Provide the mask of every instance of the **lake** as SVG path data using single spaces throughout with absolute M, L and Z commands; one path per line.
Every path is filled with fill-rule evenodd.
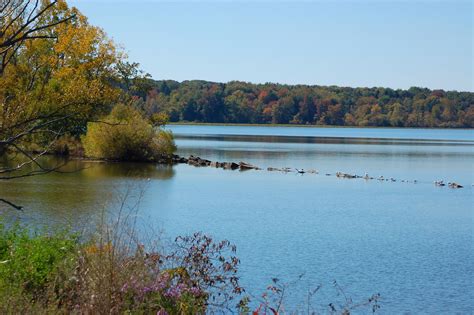
M 136 163 L 88 163 L 73 161 L 67 166 L 71 169 L 85 168 L 79 172 L 32 177 L 0 184 L 1 195 L 26 207 L 23 213 L 0 208 L 6 214 L 26 221 L 77 225 L 90 224 L 100 207 L 111 207 L 112 199 L 126 187 L 137 189 L 147 180 L 140 208 L 142 217 L 156 224 L 168 238 L 200 230 L 219 239 L 226 238 L 237 245 L 242 283 L 253 294 L 260 295 L 274 277 L 292 283 L 286 304 L 290 306 L 303 305 L 309 289 L 322 285 L 322 289 L 314 297 L 312 304 L 324 310 L 328 303 L 341 300 L 332 284 L 334 279 L 356 303 L 376 293 L 382 294 L 382 314 L 401 313 L 474 313 L 474 217 L 474 130 L 339 128 L 174 125 L 167 127 L 174 132 L 180 155 L 187 156 L 191 154 L 215 161 L 244 161 L 262 167 L 261 171 L 233 171 L 208 167 L 198 168 L 184 164 L 171 167 Z M 337 171 L 393 180 L 342 179 L 335 176 Z M 266 171 L 266 167 L 317 170 L 319 174 Z M 462 189 L 434 186 L 434 180 L 454 181 L 463 185 Z

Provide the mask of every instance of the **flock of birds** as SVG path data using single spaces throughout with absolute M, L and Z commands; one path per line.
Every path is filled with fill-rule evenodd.
M 367 173 L 363 176 L 354 174 L 350 174 L 341 172 L 337 172 L 335 177 L 342 178 L 352 179 L 359 178 L 367 180 L 373 180 L 375 179 L 380 181 L 384 181 L 397 182 L 397 179 L 391 177 L 386 179 L 383 175 L 376 178 L 371 176 Z M 447 184 L 442 180 L 434 181 L 435 186 L 442 187 L 447 186 L 451 188 L 464 188 L 464 186 L 455 182 L 448 182 Z M 307 170 L 295 168 L 295 171 L 300 174 L 310 173 L 313 174 L 319 174 L 318 170 Z M 290 168 L 285 168 L 281 169 L 268 167 L 267 171 L 276 171 L 290 172 L 293 170 Z M 400 182 L 409 183 L 418 183 L 417 179 L 411 181 L 402 179 Z M 332 176 L 332 174 L 326 172 L 325 176 Z
M 463 188 L 463 186 L 457 183 L 453 182 L 448 182 L 447 185 L 452 188 Z M 446 185 L 443 180 L 439 180 L 434 182 L 435 185 L 441 187 L 446 186 Z
M 235 169 L 240 168 L 241 171 L 252 170 L 263 170 L 259 167 L 245 162 L 235 163 L 233 162 L 229 163 L 225 163 L 213 162 L 209 160 L 202 159 L 198 157 L 190 156 L 187 160 L 187 164 L 190 164 L 189 161 L 199 161 L 190 165 L 199 166 L 211 166 L 220 167 L 227 164 L 231 165 L 235 165 L 235 167 L 231 167 L 228 169 Z M 367 173 L 363 176 L 359 175 L 340 172 L 335 172 L 336 177 L 346 179 L 354 179 L 375 180 L 382 181 L 397 182 L 398 180 L 392 177 L 387 178 L 382 175 L 376 178 L 371 176 Z M 319 170 L 312 169 L 308 170 L 295 168 L 286 167 L 282 168 L 268 167 L 266 171 L 275 171 L 284 173 L 295 172 L 302 175 L 307 173 L 312 174 L 319 174 Z M 448 187 L 457 189 L 460 188 L 464 188 L 464 186 L 455 182 L 449 182 L 445 184 L 444 180 L 438 180 L 434 182 L 435 186 L 440 187 L 448 186 Z M 399 182 L 408 183 L 418 183 L 418 180 L 409 180 L 403 179 Z M 325 173 L 326 176 L 333 176 L 329 173 Z M 228 168 L 224 166 L 225 170 Z

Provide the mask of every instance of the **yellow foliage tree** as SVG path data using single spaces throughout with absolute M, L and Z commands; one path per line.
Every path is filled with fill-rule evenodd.
M 38 161 L 39 157 L 50 149 L 57 137 L 67 134 L 78 136 L 85 133 L 87 122 L 96 120 L 108 113 L 117 102 L 126 101 L 129 96 L 119 88 L 120 76 L 118 66 L 123 63 L 126 57 L 113 43 L 100 28 L 90 25 L 86 17 L 75 8 L 70 8 L 64 0 L 34 2 L 18 0 L 8 2 L 0 17 L 0 58 L 2 62 L 0 74 L 0 155 L 13 150 L 19 152 L 28 161 L 24 162 L 37 167 L 30 174 L 46 172 Z M 9 168 L 0 168 L 0 178 L 7 179 L 17 177 L 17 172 L 24 176 L 21 167 Z

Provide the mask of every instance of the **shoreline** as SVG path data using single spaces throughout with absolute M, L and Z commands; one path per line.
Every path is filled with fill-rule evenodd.
M 227 126 L 250 127 L 284 127 L 311 128 L 344 129 L 348 129 L 352 128 L 357 129 L 402 129 L 413 130 L 417 129 L 438 130 L 459 130 L 474 131 L 474 128 L 458 128 L 426 127 L 403 127 L 381 126 L 353 126 L 331 125 L 321 125 L 287 124 L 262 124 L 240 123 L 218 123 L 196 122 L 189 122 L 182 121 L 178 122 L 169 122 L 165 126 Z

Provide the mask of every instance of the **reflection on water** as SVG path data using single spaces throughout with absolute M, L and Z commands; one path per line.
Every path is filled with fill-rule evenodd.
M 0 211 L 4 211 L 8 215 L 40 223 L 61 223 L 66 222 L 74 226 L 91 220 L 100 209 L 107 208 L 115 199 L 116 195 L 122 193 L 137 181 L 148 180 L 166 180 L 172 178 L 175 171 L 172 166 L 164 165 L 156 165 L 148 163 L 107 163 L 75 159 L 67 160 L 57 157 L 45 156 L 39 162 L 46 168 L 52 168 L 65 164 L 58 172 L 37 176 L 21 178 L 9 181 L 0 182 L 0 189 L 2 197 L 24 207 L 24 213 L 5 211 L 4 205 L 0 205 Z M 28 172 L 28 167 L 23 171 Z
M 157 165 L 149 163 L 118 163 L 114 162 L 110 163 L 85 162 L 79 161 L 75 168 L 84 168 L 82 172 L 81 172 L 83 176 L 93 178 L 101 178 L 105 177 L 114 178 L 134 178 L 159 179 L 163 180 L 171 178 L 175 172 L 172 166 L 168 165 Z
M 404 139 L 415 140 L 436 140 L 473 141 L 473 129 L 422 129 L 400 128 L 342 128 L 320 127 L 278 127 L 256 126 L 223 126 L 193 125 L 172 125 L 167 127 L 177 135 L 202 135 L 206 136 L 213 135 L 220 135 L 227 136 L 231 135 L 260 136 L 307 137 L 330 138 L 346 138 L 383 139 L 395 139 L 400 140 Z
M 463 146 L 470 146 L 474 145 L 474 141 L 468 140 L 447 140 L 425 139 L 409 139 L 387 138 L 366 138 L 344 137 L 325 137 L 315 136 L 311 137 L 307 136 L 282 136 L 276 135 L 272 136 L 240 135 L 204 135 L 182 134 L 175 134 L 175 138 L 178 140 L 192 140 L 221 141 L 244 142 L 282 143 L 316 144 L 362 144 L 385 145 L 411 145 L 418 146 L 422 145 L 433 146 L 444 146 L 442 145 L 454 146 L 458 145 Z
M 197 168 L 186 165 L 168 166 L 134 163 L 98 163 L 73 160 L 63 170 L 68 174 L 51 174 L 0 183 L 0 195 L 26 207 L 24 213 L 18 213 L 0 205 L 0 210 L 9 215 L 36 222 L 59 223 L 67 222 L 78 225 L 92 224 L 101 206 L 113 210 L 113 199 L 131 187 L 138 189 L 145 179 L 147 189 L 142 201 L 142 217 L 157 221 L 169 237 L 200 231 L 236 242 L 241 263 L 242 284 L 255 294 L 262 292 L 273 276 L 292 281 L 305 272 L 305 279 L 292 289 L 288 305 L 301 304 L 308 289 L 319 284 L 325 285 L 316 301 L 324 310 L 326 298 L 334 294 L 329 285 L 336 279 L 356 301 L 379 291 L 383 297 L 382 313 L 473 313 L 474 285 L 470 276 L 474 273 L 473 228 L 474 138 L 471 130 L 241 127 L 170 126 L 176 136 L 180 155 L 195 155 L 215 161 L 244 161 L 263 167 L 288 167 L 320 170 L 320 175 L 254 171 L 242 172 L 211 168 Z M 409 183 L 354 180 L 344 180 L 323 174 L 338 171 L 399 179 L 418 180 L 418 184 Z M 466 187 L 457 190 L 433 186 L 433 180 L 458 181 Z M 59 161 L 48 156 L 45 161 L 53 165 Z

